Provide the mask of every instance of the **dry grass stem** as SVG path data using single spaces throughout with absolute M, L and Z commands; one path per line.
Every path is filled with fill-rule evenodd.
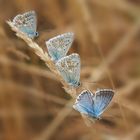
M 9 1 L 1 0 L 0 9 L 0 35 L 1 39 L 0 44 L 0 135 L 0 140 L 89 140 L 93 139 L 100 140 L 140 140 L 140 113 L 139 109 L 140 103 L 140 67 L 139 63 L 140 57 L 140 42 L 139 38 L 140 24 L 140 0 L 77 0 L 59 1 L 55 0 L 49 1 L 25 1 L 19 0 Z M 44 42 L 55 36 L 70 31 L 74 32 L 75 39 L 67 55 L 77 52 L 80 56 L 81 62 L 81 70 L 80 77 L 82 84 L 79 88 L 72 88 L 65 82 L 56 68 L 48 53 Z M 86 126 L 79 112 L 71 110 L 76 96 L 84 89 L 89 89 L 94 92 L 99 88 L 113 88 L 115 91 L 115 95 L 109 106 L 101 116 L 102 119 L 92 124 L 90 128 Z M 16 15 L 30 10 L 35 10 L 37 19 L 37 30 L 39 33 L 39 37 L 35 39 L 31 39 L 22 32 L 20 32 L 18 28 L 14 26 L 12 21 L 7 21 L 8 25 L 4 22 Z M 15 37 L 9 27 L 9 25 L 16 34 Z M 86 118 L 85 122 L 91 125 Z M 16 36 L 20 38 L 22 40 L 17 40 Z M 64 88 L 64 91 L 61 87 L 61 83 Z
M 103 72 L 106 72 L 106 66 L 108 67 L 117 60 L 118 57 L 129 47 L 129 43 L 131 42 L 138 32 L 140 28 L 140 19 L 138 19 L 131 28 L 126 34 L 113 48 L 110 52 L 108 56 L 106 58 L 104 62 L 98 66 L 96 70 L 92 73 L 90 79 L 93 79 L 94 77 L 95 81 L 97 80 L 101 80 L 101 78 L 105 77 L 102 75 L 106 74 Z
M 72 110 L 72 108 L 68 108 L 67 106 L 72 106 L 73 104 L 73 99 L 71 99 L 65 106 L 58 114 L 53 121 L 49 126 L 48 125 L 46 129 L 44 129 L 44 131 L 40 134 L 41 135 L 33 140 L 49 140 L 51 138 L 53 134 L 64 120 L 71 112 Z
M 48 67 L 55 75 L 60 81 L 63 85 L 66 92 L 68 93 L 73 97 L 75 97 L 76 93 L 76 89 L 70 87 L 64 80 L 59 73 L 60 72 L 56 69 L 55 65 L 48 55 L 48 53 L 43 51 L 43 49 L 36 43 L 31 39 L 27 37 L 24 33 L 20 32 L 12 23 L 11 21 L 7 21 L 7 22 L 13 31 L 15 31 L 17 36 L 25 41 L 28 45 L 30 47 L 34 50 L 35 54 L 39 56 L 41 60 L 43 60 Z
M 110 0 L 104 0 L 106 1 L 99 0 L 95 0 L 91 2 L 94 4 L 97 4 L 101 6 L 103 6 L 110 9 L 115 10 L 116 8 L 116 10 L 128 13 L 128 15 L 131 15 L 135 17 L 139 17 L 139 14 L 138 13 L 140 12 L 139 7 L 135 6 L 137 5 L 132 5 L 131 3 L 127 1 L 127 2 L 123 0 L 112 0 L 114 1 Z

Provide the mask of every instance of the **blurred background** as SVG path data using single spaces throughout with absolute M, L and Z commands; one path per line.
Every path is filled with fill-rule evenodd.
M 0 140 L 140 140 L 140 0 L 42 0 L 38 1 L 30 0 L 0 0 Z M 80 54 L 81 60 L 81 79 L 87 88 L 94 90 L 98 88 L 112 88 L 116 91 L 115 96 L 110 106 L 105 112 L 102 117 L 103 119 L 97 122 L 90 127 L 87 127 L 79 113 L 75 111 L 71 108 L 71 97 L 65 92 L 60 83 L 39 58 L 27 45 L 24 41 L 16 37 L 14 33 L 6 23 L 6 20 L 12 19 L 18 14 L 31 10 L 36 10 L 38 21 L 38 30 L 40 35 L 35 41 L 46 51 L 45 41 L 55 36 L 72 30 L 75 34 L 75 39 L 69 53 L 75 52 Z M 83 81 L 95 82 L 97 83 L 89 83 Z

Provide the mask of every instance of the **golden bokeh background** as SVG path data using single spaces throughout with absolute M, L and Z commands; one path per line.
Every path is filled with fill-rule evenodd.
M 0 140 L 140 140 L 140 0 L 53 0 L 0 0 Z M 15 35 L 6 22 L 8 20 L 19 14 L 30 10 L 34 10 L 37 12 L 39 37 L 35 40 L 46 52 L 45 41 L 57 35 L 70 31 L 75 32 L 75 40 L 68 54 L 75 52 L 79 54 L 81 58 L 81 79 L 87 88 L 94 90 L 98 88 L 111 88 L 115 89 L 115 96 L 109 108 L 104 113 L 101 120 L 97 122 L 90 127 L 86 126 L 80 114 L 72 109 L 69 102 L 71 98 L 64 90 L 60 82 L 33 51 L 28 46 L 26 43 Z

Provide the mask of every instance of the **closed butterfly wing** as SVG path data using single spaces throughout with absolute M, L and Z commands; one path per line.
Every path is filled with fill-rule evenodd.
M 110 89 L 100 89 L 102 90 L 98 90 L 95 92 L 94 105 L 94 111 L 97 118 L 102 114 L 107 107 L 111 101 L 114 95 L 114 91 Z
M 93 116 L 94 118 L 94 103 L 93 99 L 94 97 L 94 93 L 93 95 L 90 91 L 84 90 L 85 91 L 81 91 L 83 92 L 78 96 L 74 105 L 73 104 L 73 108 L 81 113 L 89 116 Z
M 78 54 L 74 53 L 72 54 L 64 57 L 57 61 L 59 62 L 56 63 L 56 67 L 60 73 L 63 78 L 70 86 L 75 87 L 79 86 L 80 74 L 80 58 Z
M 28 11 L 30 12 L 25 12 L 27 13 L 17 15 L 13 20 L 13 22 L 14 26 L 15 26 L 22 32 L 28 35 L 28 37 L 33 38 L 39 35 L 38 34 L 36 31 L 37 25 L 36 13 L 33 11 Z
M 48 50 L 48 52 L 52 60 L 56 62 L 57 61 L 63 57 L 66 56 L 66 55 L 68 51 L 71 46 L 74 39 L 74 33 L 69 32 L 61 35 L 59 35 L 55 37 L 50 39 L 51 40 L 46 41 L 46 45 Z

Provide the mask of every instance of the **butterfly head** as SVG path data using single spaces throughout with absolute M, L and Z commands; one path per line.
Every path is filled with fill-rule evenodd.
M 91 118 L 95 120 L 101 120 L 101 117 L 96 115 L 93 116 L 93 114 Z
M 71 87 L 77 88 L 81 86 L 81 82 L 77 82 L 77 83 L 70 82 L 69 85 Z
M 81 85 L 83 84 L 79 81 L 77 85 L 77 87 L 83 86 Z
M 39 35 L 39 33 L 37 32 L 35 32 L 35 37 L 38 37 Z
M 79 81 L 76 86 L 77 88 L 81 86 L 81 82 Z

